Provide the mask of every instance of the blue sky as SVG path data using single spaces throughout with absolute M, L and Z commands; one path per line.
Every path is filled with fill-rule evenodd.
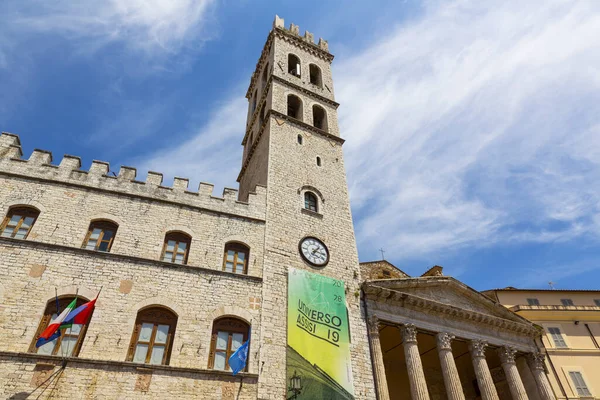
M 20 134 L 26 156 L 36 147 L 53 151 L 57 163 L 64 153 L 81 156 L 86 169 L 93 159 L 108 161 L 116 172 L 120 165 L 135 166 L 141 179 L 148 169 L 163 172 L 168 183 L 175 176 L 190 177 L 192 189 L 201 181 L 213 182 L 218 192 L 224 186 L 233 187 L 239 169 L 247 103 L 244 94 L 275 14 L 327 40 L 335 58 L 334 74 L 347 171 L 360 258 L 364 261 L 380 258 L 379 247 L 386 249 L 386 258 L 411 275 L 419 275 L 435 263 L 444 266 L 445 272 L 478 289 L 510 286 L 547 288 L 550 280 L 558 288 L 600 289 L 600 5 L 598 1 L 434 1 L 304 2 L 153 0 L 57 1 L 9 0 L 1 2 L 2 27 L 0 31 L 0 130 Z

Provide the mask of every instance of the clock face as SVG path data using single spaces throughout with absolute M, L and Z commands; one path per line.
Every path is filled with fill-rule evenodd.
M 309 263 L 316 266 L 324 266 L 328 263 L 329 259 L 329 255 L 327 247 L 319 240 L 313 237 L 307 237 L 301 240 L 299 247 L 300 252 L 303 258 Z

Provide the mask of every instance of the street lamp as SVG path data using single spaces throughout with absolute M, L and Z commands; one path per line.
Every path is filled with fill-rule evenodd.
M 293 375 L 290 379 L 290 385 L 288 389 L 288 391 L 294 392 L 293 393 L 293 395 L 287 400 L 295 400 L 301 392 L 302 391 L 302 387 L 301 376 L 297 375 L 296 371 L 295 370 Z

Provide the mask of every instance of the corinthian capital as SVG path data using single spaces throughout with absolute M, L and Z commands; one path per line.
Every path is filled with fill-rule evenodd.
M 373 315 L 368 319 L 368 327 L 370 335 L 374 336 L 379 337 L 379 320 L 377 316 Z
M 536 370 L 544 370 L 544 363 L 545 355 L 541 353 L 537 352 L 533 353 L 529 353 L 527 356 L 527 360 L 529 365 L 531 369 Z
M 416 343 L 417 341 L 417 330 L 414 324 L 404 324 L 401 330 L 402 334 L 403 341 L 409 343 L 407 342 L 412 342 Z
M 437 345 L 438 349 L 443 350 L 452 350 L 451 345 L 452 340 L 454 340 L 455 336 L 451 334 L 443 332 L 436 334 L 437 340 Z
M 469 344 L 469 350 L 471 353 L 472 357 L 485 357 L 485 350 L 487 346 L 487 342 L 483 340 L 471 340 Z
M 497 350 L 500 359 L 502 364 L 515 364 L 515 355 L 517 351 L 517 350 L 511 347 L 507 346 L 503 346 Z

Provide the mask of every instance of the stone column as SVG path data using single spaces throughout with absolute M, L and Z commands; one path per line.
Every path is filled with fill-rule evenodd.
M 537 384 L 529 367 L 527 361 L 527 357 L 522 355 L 516 358 L 516 363 L 519 373 L 521 377 L 526 391 L 528 396 L 529 400 L 541 400 L 538 392 Z
M 498 349 L 498 354 L 501 361 L 501 364 L 506 376 L 506 378 L 513 400 L 529 400 L 517 368 L 515 360 L 516 349 L 505 346 Z
M 401 329 L 405 356 L 410 385 L 412 400 L 429 400 L 429 395 L 421 360 L 417 344 L 417 332 L 416 327 L 412 324 L 405 324 Z
M 499 400 L 497 392 L 485 357 L 485 349 L 487 346 L 487 342 L 480 340 L 472 340 L 469 344 L 469 348 L 479 389 L 481 393 L 482 400 Z
M 372 316 L 369 320 L 369 337 L 372 355 L 373 364 L 377 396 L 377 400 L 390 400 L 385 372 L 385 368 L 383 360 L 383 354 L 381 348 L 379 330 L 379 321 L 376 316 Z
M 554 394 L 544 369 L 544 360 L 545 356 L 542 354 L 537 352 L 528 354 L 527 360 L 535 380 L 542 400 L 557 400 Z
M 455 336 L 447 333 L 439 333 L 436 335 L 437 341 L 437 346 L 447 397 L 450 400 L 463 400 L 465 399 L 460 379 L 452 352 L 451 343 Z

